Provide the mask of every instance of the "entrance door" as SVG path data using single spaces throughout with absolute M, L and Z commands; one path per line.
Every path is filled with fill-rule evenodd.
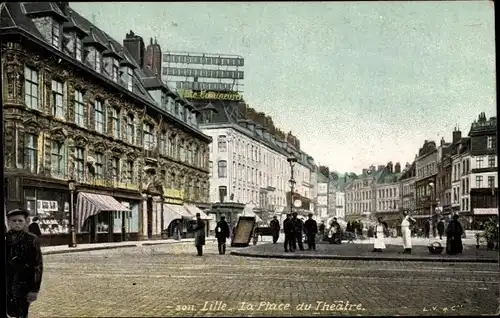
M 148 239 L 152 239 L 153 227 L 153 202 L 152 198 L 148 198 L 147 203 L 147 233 Z

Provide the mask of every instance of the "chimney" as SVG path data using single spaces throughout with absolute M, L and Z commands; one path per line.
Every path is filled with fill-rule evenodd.
M 462 137 L 461 132 L 460 130 L 456 129 L 453 132 L 452 137 L 453 139 L 453 143 L 456 143 L 460 141 Z
M 150 38 L 150 45 L 153 45 L 153 38 Z
M 392 173 L 393 171 L 393 164 L 391 160 L 387 165 L 388 171 L 388 172 Z
M 440 146 L 442 147 L 445 143 L 444 137 L 443 136 L 440 142 Z
M 367 174 L 368 170 L 369 169 L 362 169 L 362 174 L 365 175 Z
M 401 165 L 398 161 L 395 165 L 395 173 L 401 173 Z

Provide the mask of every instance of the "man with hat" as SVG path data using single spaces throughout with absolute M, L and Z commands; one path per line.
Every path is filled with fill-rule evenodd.
M 29 216 L 29 212 L 22 209 L 16 209 L 8 212 L 7 217 L 10 229 L 6 236 L 6 258 L 5 269 L 6 273 L 7 313 L 9 317 L 28 317 L 28 312 L 30 304 L 36 300 L 41 285 L 43 269 L 43 262 L 41 250 L 38 238 L 34 235 L 26 231 L 27 219 Z
M 194 228 L 195 236 L 195 245 L 197 249 L 198 256 L 202 256 L 203 254 L 203 245 L 205 245 L 205 223 L 202 219 L 201 221 L 201 217 L 200 213 L 196 213 L 196 223 Z
M 218 246 L 219 254 L 223 255 L 224 253 L 225 255 L 226 247 L 226 241 L 230 234 L 229 227 L 228 223 L 225 221 L 225 217 L 226 216 L 222 215 L 219 222 L 217 223 L 216 228 L 216 237 L 218 242 Z
M 313 219 L 313 214 L 309 212 L 308 216 L 308 220 L 305 221 L 304 225 L 304 229 L 307 236 L 307 238 L 308 250 L 312 250 L 315 251 L 316 249 L 316 243 L 315 241 L 318 230 L 317 222 Z

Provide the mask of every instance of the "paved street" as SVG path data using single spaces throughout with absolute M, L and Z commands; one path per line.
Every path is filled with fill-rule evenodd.
M 327 260 L 287 260 L 246 258 L 228 255 L 218 256 L 215 243 L 208 243 L 205 257 L 197 257 L 192 243 L 164 245 L 149 246 L 45 256 L 45 273 L 39 300 L 33 305 L 31 317 L 164 316 L 265 316 L 298 315 L 304 316 L 351 315 L 458 315 L 494 314 L 498 307 L 498 264 L 435 263 Z M 212 309 L 204 303 L 213 304 Z

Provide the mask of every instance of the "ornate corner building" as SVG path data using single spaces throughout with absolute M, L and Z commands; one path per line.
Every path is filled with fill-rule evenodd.
M 199 112 L 184 98 L 171 91 L 137 62 L 127 49 L 70 8 L 65 2 L 4 3 L 1 10 L 2 68 L 4 127 L 5 138 L 4 147 L 5 169 L 4 189 L 7 208 L 25 207 L 41 219 L 42 243 L 54 245 L 67 243 L 70 210 L 73 212 L 78 243 L 156 238 L 167 229 L 173 217 L 167 213 L 169 206 L 195 205 L 209 202 L 209 180 L 208 161 L 210 137 L 202 133 L 198 126 Z

